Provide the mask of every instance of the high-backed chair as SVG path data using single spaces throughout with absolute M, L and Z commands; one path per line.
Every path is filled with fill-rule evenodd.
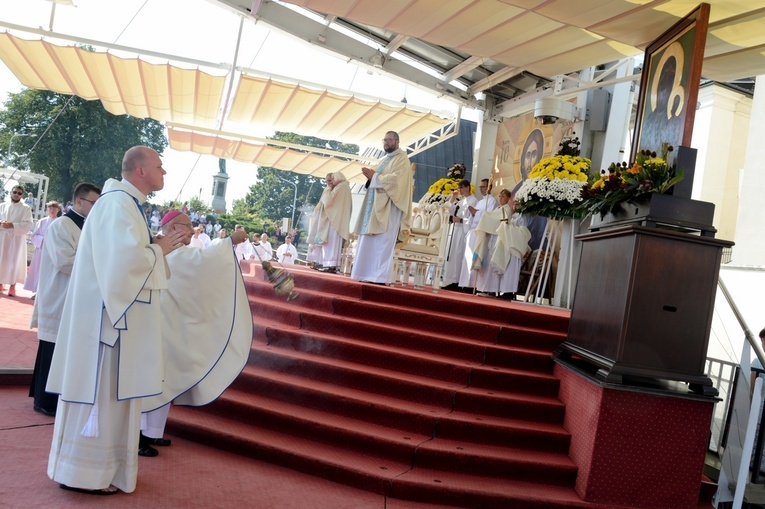
M 449 215 L 449 205 L 430 204 L 417 208 L 413 216 L 407 240 L 396 245 L 394 252 L 389 281 L 392 286 L 399 279 L 404 286 L 408 284 L 410 272 L 410 268 L 414 268 L 414 287 L 420 289 L 424 287 L 432 266 L 432 288 L 435 293 L 440 289 L 440 279 L 446 253 L 446 245 L 448 237 Z

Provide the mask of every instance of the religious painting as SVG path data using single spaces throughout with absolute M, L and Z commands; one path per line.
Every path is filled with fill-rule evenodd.
M 631 160 L 635 159 L 637 152 L 645 149 L 659 152 L 663 143 L 668 143 L 674 147 L 690 146 L 694 121 L 709 14 L 709 4 L 701 4 L 698 8 L 677 23 L 646 48 L 640 91 L 631 155 Z
M 546 125 L 542 125 L 534 118 L 533 111 L 505 120 L 498 127 L 492 171 L 493 185 L 492 194 L 496 195 L 503 189 L 511 190 L 519 183 L 527 177 L 533 167 L 543 158 L 552 156 L 557 152 L 559 144 L 565 133 L 570 133 L 573 123 L 565 121 Z

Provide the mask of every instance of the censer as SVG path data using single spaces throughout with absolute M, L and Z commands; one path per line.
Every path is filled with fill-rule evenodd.
M 278 295 L 285 296 L 287 301 L 290 301 L 296 298 L 299 294 L 294 291 L 294 276 L 285 270 L 280 268 L 274 267 L 270 261 L 261 261 L 261 262 L 262 267 L 265 272 L 269 282 L 271 283 L 275 291 Z M 253 244 L 256 248 L 261 246 Z M 264 251 L 263 248 L 259 248 Z

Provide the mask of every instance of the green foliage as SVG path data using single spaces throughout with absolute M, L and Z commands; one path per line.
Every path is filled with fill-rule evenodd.
M 267 225 L 269 222 L 254 214 L 243 213 L 245 214 L 231 213 L 233 214 L 220 214 L 217 219 L 223 228 L 230 234 L 236 225 L 241 225 L 250 236 L 254 233 L 260 234 L 264 232 L 272 234 L 273 227 L 271 233 L 264 229 L 264 225 Z
M 189 200 L 188 205 L 190 211 L 198 211 L 196 212 L 207 214 L 213 210 L 207 205 L 198 197 L 194 196 Z
M 301 209 L 312 209 L 319 199 L 324 187 L 324 178 L 298 174 L 269 167 L 258 167 L 258 183 L 251 186 L 247 195 L 242 199 L 233 201 L 233 214 L 239 215 L 254 214 L 269 220 L 265 231 L 271 235 L 275 227 L 272 225 L 282 218 L 293 218 L 293 201 L 295 206 L 294 218 L 297 225 L 306 226 L 301 224 Z M 358 154 L 358 145 L 345 144 L 308 136 L 302 136 L 292 133 L 276 132 L 272 139 L 296 144 L 324 149 L 329 145 L 333 150 L 353 154 Z
M 89 181 L 101 187 L 108 178 L 119 178 L 121 173 L 121 163 L 125 150 L 136 145 L 146 145 L 161 153 L 167 146 L 163 125 L 155 120 L 138 118 L 126 115 L 113 115 L 107 112 L 98 101 L 90 101 L 53 92 L 27 89 L 17 94 L 10 94 L 4 104 L 5 110 L 0 111 L 0 150 L 7 164 L 23 170 L 45 175 L 50 179 L 49 197 L 65 201 L 71 199 L 73 189 L 78 182 Z M 7 153 L 9 142 L 14 133 L 32 133 L 37 136 L 17 136 L 13 139 L 12 154 Z

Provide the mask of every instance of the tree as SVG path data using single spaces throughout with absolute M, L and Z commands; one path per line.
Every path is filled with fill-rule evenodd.
M 300 210 L 302 205 L 317 203 L 324 187 L 323 178 L 299 174 L 268 167 L 258 167 L 258 183 L 251 186 L 247 195 L 241 200 L 235 200 L 233 204 L 233 213 L 242 215 L 248 213 L 256 214 L 275 222 L 285 217 L 293 217 L 293 201 L 297 210 L 294 215 L 297 226 L 300 225 Z M 271 139 L 312 147 L 325 148 L 329 145 L 336 151 L 352 154 L 357 154 L 359 149 L 357 145 L 341 143 L 308 136 L 303 136 L 292 133 L 276 132 Z M 295 199 L 295 187 L 289 183 L 294 183 L 297 187 L 297 199 Z
M 206 215 L 211 212 L 211 208 L 207 205 L 199 198 L 199 197 L 195 196 L 190 198 L 188 204 L 189 210 L 198 212 Z
M 17 94 L 10 94 L 4 105 L 6 109 L 0 112 L 0 148 L 7 163 L 24 170 L 45 175 L 50 179 L 48 195 L 65 201 L 71 198 L 74 187 L 78 182 L 89 181 L 101 187 L 107 178 L 119 178 L 121 171 L 121 163 L 125 150 L 136 145 L 145 145 L 161 153 L 167 146 L 163 124 L 151 119 L 142 119 L 126 115 L 113 115 L 105 110 L 99 101 L 90 101 L 53 92 L 27 89 Z M 35 134 L 36 136 L 16 136 L 13 140 L 13 154 L 7 154 L 8 143 L 15 133 Z M 29 152 L 36 143 L 35 151 Z

